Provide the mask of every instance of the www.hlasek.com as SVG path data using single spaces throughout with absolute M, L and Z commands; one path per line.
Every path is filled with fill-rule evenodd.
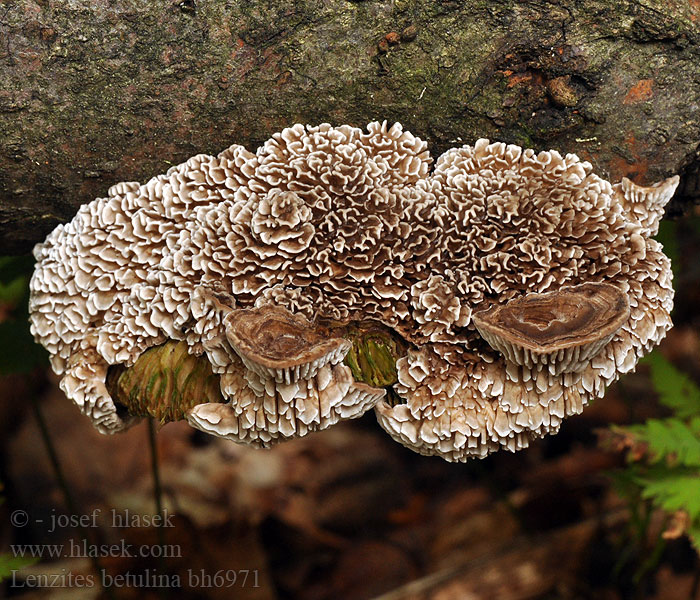
M 10 546 L 13 556 L 25 558 L 53 559 L 64 558 L 105 558 L 109 557 L 136 558 L 182 558 L 182 548 L 176 544 L 154 545 L 135 545 L 126 543 L 123 539 L 118 543 L 110 544 L 91 544 L 85 539 L 76 541 L 71 539 L 68 544 L 46 544 L 14 545 Z
M 203 570 L 188 569 L 183 575 L 159 573 L 156 569 L 148 569 L 139 572 L 110 575 L 103 569 L 99 575 L 87 574 L 76 574 L 64 569 L 57 573 L 47 574 L 27 574 L 21 575 L 15 570 L 11 571 L 10 586 L 14 588 L 88 588 L 100 585 L 104 588 L 220 588 L 247 587 L 260 588 L 258 569 L 220 570 L 210 574 Z

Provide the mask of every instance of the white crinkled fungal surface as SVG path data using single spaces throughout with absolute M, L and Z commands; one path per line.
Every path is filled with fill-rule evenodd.
M 576 156 L 483 141 L 445 152 L 432 170 L 426 143 L 396 125 L 372 123 L 366 128 L 296 125 L 273 136 L 254 154 L 236 144 L 217 156 L 199 155 L 144 184 L 122 183 L 109 188 L 108 195 L 81 207 L 72 222 L 58 227 L 35 250 L 37 265 L 31 284 L 31 327 L 36 339 L 48 349 L 63 390 L 102 432 L 116 432 L 134 420 L 119 413 L 104 384 L 109 365 L 132 365 L 146 349 L 169 340 L 183 340 L 192 354 L 205 356 L 219 377 L 224 402 L 197 405 L 187 413 L 191 425 L 235 441 L 264 446 L 355 417 L 374 407 L 380 424 L 394 439 L 421 453 L 458 461 L 503 449 L 520 450 L 532 439 L 556 431 L 565 417 L 578 413 L 664 336 L 671 325 L 672 291 L 670 262 L 654 239 L 664 207 L 678 184 L 677 176 L 649 188 L 624 180 L 613 187 Z M 398 380 L 391 393 L 355 380 L 343 360 L 351 344 L 320 332 L 325 323 L 377 322 L 401 335 L 409 351 L 397 361 Z

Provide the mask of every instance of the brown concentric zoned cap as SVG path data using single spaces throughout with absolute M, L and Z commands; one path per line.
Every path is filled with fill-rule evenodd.
M 283 308 L 266 305 L 259 308 L 233 311 L 228 314 L 225 320 L 227 338 L 246 366 L 261 376 L 269 377 L 280 383 L 287 383 L 315 376 L 320 368 L 327 364 L 335 365 L 341 362 L 351 347 L 351 342 L 342 338 L 329 338 L 325 336 L 306 319 Z
M 482 337 L 495 349 L 502 353 L 509 361 L 531 368 L 548 367 L 552 375 L 570 371 L 578 371 L 607 344 L 630 316 L 630 307 L 627 297 L 615 285 L 600 283 L 585 283 L 578 286 L 551 292 L 526 294 L 500 306 L 495 306 L 474 315 L 474 323 Z

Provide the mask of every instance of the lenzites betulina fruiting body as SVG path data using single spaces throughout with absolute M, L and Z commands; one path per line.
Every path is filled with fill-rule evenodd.
M 242 443 L 266 446 L 375 410 L 380 424 L 394 439 L 421 453 L 455 460 L 528 446 L 529 440 L 557 430 L 565 416 L 576 414 L 655 345 L 671 326 L 672 290 L 670 262 L 654 239 L 664 207 L 678 185 L 678 176 L 647 188 L 626 180 L 614 185 L 592 173 L 592 166 L 576 156 L 482 141 L 443 153 L 432 170 L 427 144 L 395 124 L 370 123 L 367 128 L 296 125 L 272 136 L 255 154 L 235 144 L 217 156 L 199 155 L 146 183 L 119 183 L 106 196 L 81 207 L 72 222 L 58 227 L 35 250 L 37 265 L 31 283 L 31 327 L 36 339 L 48 349 L 63 390 L 103 433 L 120 431 L 145 413 L 165 419 L 186 418 L 195 428 Z

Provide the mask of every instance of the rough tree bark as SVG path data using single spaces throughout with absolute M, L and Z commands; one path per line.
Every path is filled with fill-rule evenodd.
M 700 2 L 696 0 L 563 0 L 468 0 L 365 0 L 149 0 L 0 0 L 0 250 L 4 253 L 26 251 L 56 225 L 69 219 L 80 204 L 104 194 L 108 186 L 120 180 L 144 180 L 199 152 L 215 153 L 237 141 L 253 149 L 277 130 L 294 123 L 348 123 L 361 126 L 374 119 L 397 120 L 428 141 L 435 156 L 446 149 L 482 137 L 576 153 L 592 161 L 600 174 L 616 180 L 624 174 L 643 184 L 686 169 L 682 202 L 698 198 L 697 150 L 700 139 Z

